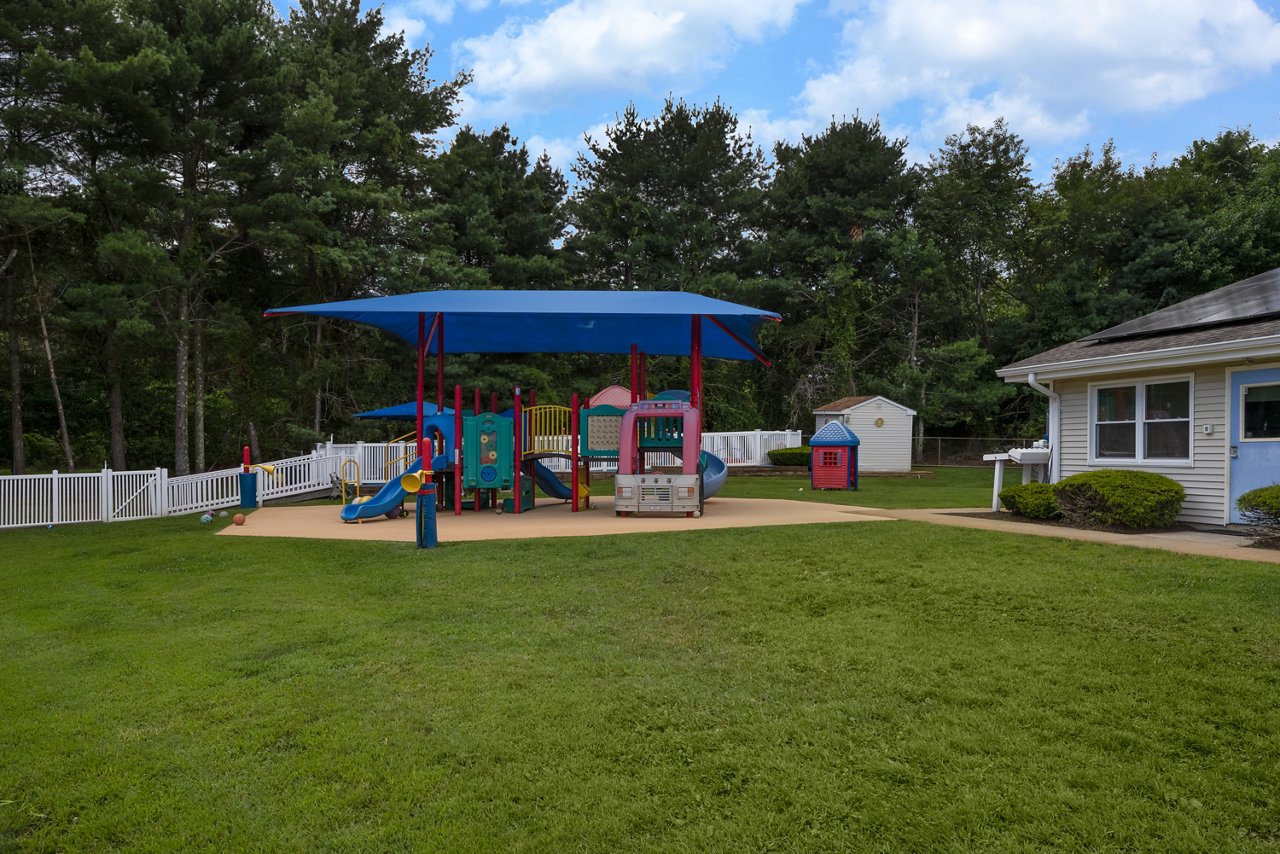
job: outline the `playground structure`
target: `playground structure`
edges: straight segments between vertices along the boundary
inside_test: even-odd
[[[306,314],[347,319],[376,326],[417,345],[416,442],[421,476],[387,483],[375,497],[342,510],[348,522],[398,512],[408,487],[418,486],[419,508],[427,482],[436,486],[436,495],[452,493],[453,513],[462,514],[464,489],[470,492],[475,510],[496,502],[510,470],[510,511],[520,513],[533,507],[533,482],[560,498],[566,490],[574,513],[585,508],[590,499],[589,461],[610,454],[617,456],[621,477],[644,477],[647,450],[681,450],[681,475],[662,475],[666,480],[617,486],[614,500],[624,500],[619,513],[666,512],[701,514],[703,500],[722,482],[725,464],[700,452],[702,427],[702,358],[755,359],[770,365],[753,340],[765,320],[781,322],[774,313],[683,292],[557,291],[440,291],[283,308],[266,312],[267,316]],[[447,353],[567,353],[630,354],[630,407],[581,407],[575,394],[567,413],[532,406],[527,415],[517,388],[510,417],[511,451],[505,452],[506,425],[500,412],[481,413],[478,390],[469,416],[463,413],[461,387],[455,386],[451,428],[445,406],[444,360]],[[691,382],[686,400],[643,402],[648,355],[688,356]],[[567,435],[571,484],[566,488],[539,460],[564,455]],[[426,365],[429,352],[436,355],[436,415],[426,417]],[[640,500],[628,505],[620,492],[626,489]]]
[[[437,487],[438,503],[455,511],[493,509],[517,513],[531,511],[536,505],[534,486],[553,499],[572,502],[574,512],[591,507],[590,462],[606,460],[616,463],[621,481],[615,479],[615,509],[621,516],[643,511],[701,515],[704,500],[715,495],[722,486],[728,469],[719,457],[700,450],[699,413],[687,402],[688,392],[663,392],[657,400],[639,401],[628,408],[607,405],[583,407],[575,394],[570,406],[546,405],[523,406],[524,394],[516,388],[511,410],[475,412],[483,397],[477,388],[472,410],[462,409],[462,388],[455,386],[453,408],[434,408],[439,413],[424,418],[423,427],[430,453],[429,470]],[[344,503],[341,519],[358,522],[382,516],[394,518],[402,514],[404,501],[427,479],[421,474],[423,458],[415,458],[399,479],[390,478],[375,495]],[[654,473],[644,457],[655,452],[670,452],[682,460],[682,474]],[[554,458],[569,461],[571,483],[567,486],[542,461]],[[496,395],[490,396],[491,406],[496,406]]]

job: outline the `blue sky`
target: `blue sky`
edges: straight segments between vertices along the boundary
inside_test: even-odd
[[[382,6],[388,29],[404,32],[409,45],[433,49],[432,76],[440,80],[464,68],[475,74],[465,96],[461,121],[484,131],[505,121],[535,155],[545,149],[566,173],[587,132],[597,135],[632,101],[643,115],[655,115],[668,94],[699,104],[719,99],[734,109],[762,147],[821,130],[833,116],[879,116],[887,132],[910,140],[909,158],[920,163],[968,123],[987,124],[1002,115],[1029,146],[1037,179],[1048,178],[1054,161],[1113,139],[1123,159],[1137,165],[1178,155],[1195,139],[1215,136],[1223,128],[1250,127],[1264,142],[1280,143],[1280,0],[1092,0],[1088,3],[1023,0],[389,0]]]

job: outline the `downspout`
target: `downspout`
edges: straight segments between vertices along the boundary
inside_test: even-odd
[[[1060,479],[1061,455],[1061,397],[1049,387],[1044,385],[1037,381],[1036,372],[1030,372],[1027,377],[1027,383],[1031,388],[1049,398],[1048,425],[1048,432],[1051,457],[1048,482],[1055,483]]]

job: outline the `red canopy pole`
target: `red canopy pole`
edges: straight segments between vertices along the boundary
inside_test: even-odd
[[[632,344],[630,350],[630,379],[631,401],[632,405],[638,401],[638,348],[636,344]]]
[[[514,510],[517,514],[522,511],[521,502],[521,481],[523,457],[522,414],[520,387],[515,387],[513,397],[513,429],[514,433],[513,474],[513,486],[514,490],[513,503]]]
[[[528,394],[528,404],[530,408],[536,406],[536,388],[530,388]]]
[[[445,327],[443,313],[437,313],[438,334],[436,339],[437,353],[437,394],[440,415],[444,413],[444,359]]]
[[[579,456],[579,428],[580,424],[579,397],[576,392],[571,395],[570,438],[570,447],[571,467],[570,471],[571,483],[571,494],[572,512],[579,512],[579,480],[578,476]]]
[[[424,438],[423,434],[424,424],[423,402],[424,394],[424,372],[425,356],[427,347],[425,325],[425,313],[419,312],[418,317],[417,366],[416,401],[416,445],[419,458],[425,466],[428,460],[424,447]]]
[[[690,397],[691,405],[699,411],[698,423],[699,435],[701,435],[702,409],[702,327],[700,315],[693,315],[691,323],[691,343],[690,347],[691,365],[691,382]]]
[[[462,487],[462,460],[460,452],[461,448],[463,428],[462,407],[462,389],[460,384],[455,386],[454,403],[454,447],[452,448],[454,477],[454,515],[461,515]]]
[[[481,391],[477,386],[474,390],[474,396],[473,415],[478,416],[481,411]]]
[[[498,412],[498,396],[497,392],[491,392],[490,401],[490,407],[489,411],[496,413]]]

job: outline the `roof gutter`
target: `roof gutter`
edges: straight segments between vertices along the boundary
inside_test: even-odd
[[[1034,390],[1044,395],[1049,399],[1048,424],[1048,430],[1050,453],[1050,462],[1048,482],[1055,483],[1060,479],[1061,453],[1061,396],[1052,390],[1051,386],[1046,386],[1037,381],[1037,373],[1033,371],[1027,374],[1027,383]]]

